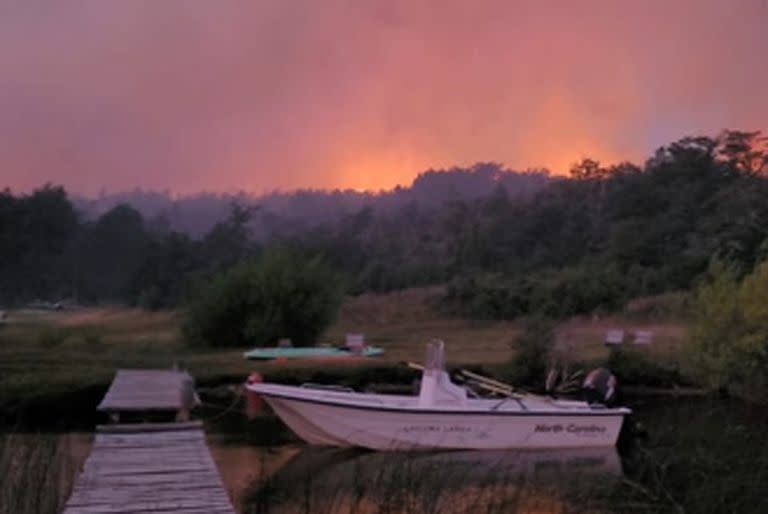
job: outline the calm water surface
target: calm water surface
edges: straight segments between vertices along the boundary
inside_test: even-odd
[[[250,455],[258,464],[247,458],[236,462],[228,457],[240,450],[214,444],[212,449],[234,501],[242,512],[287,513],[309,512],[318,513],[353,512],[363,513],[398,512],[430,513],[497,512],[564,512],[570,501],[583,503],[583,491],[609,487],[622,476],[621,462],[615,448],[597,450],[411,453],[384,453],[303,447],[267,448]]]
[[[604,513],[768,513],[768,409],[720,399],[648,398],[628,402],[635,411],[635,421],[646,435],[623,440],[617,449],[550,451],[390,453],[307,447],[298,441],[271,415],[249,422],[238,412],[207,423],[209,447],[234,504],[241,513],[390,513],[574,513],[581,512]],[[44,436],[57,438],[65,449],[62,470],[55,477],[64,490],[89,452],[92,435],[79,432]],[[16,434],[11,444],[15,448],[40,446],[41,434]],[[33,486],[26,495],[40,493]]]
[[[480,512],[493,513],[660,512],[689,513],[768,512],[768,494],[763,491],[768,475],[768,409],[716,398],[639,398],[629,402],[635,411],[636,436],[624,438],[617,449],[484,452],[388,453],[306,447],[293,440],[278,423],[261,426],[238,422],[234,431],[211,426],[210,447],[227,487],[240,512],[255,513],[443,513]],[[287,436],[290,440],[264,446],[258,434],[273,442]]]

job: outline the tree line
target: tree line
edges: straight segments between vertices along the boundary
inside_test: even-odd
[[[186,287],[198,278],[217,273],[241,259],[251,247],[244,225],[250,211],[237,206],[233,208],[229,218],[216,224],[202,239],[195,240],[183,233],[156,230],[149,226],[139,211],[126,204],[117,205],[96,219],[88,222],[77,211],[61,186],[46,185],[30,194],[14,196],[8,189],[0,194],[0,305],[15,305],[36,301],[56,302],[63,301],[86,304],[103,303],[135,304],[150,308],[174,307],[182,301]]]
[[[226,218],[210,220],[210,228],[202,233],[184,233],[157,212],[150,216],[123,202],[98,215],[83,209],[81,200],[72,200],[63,188],[49,185],[27,195],[0,192],[0,302],[10,304],[39,299],[72,299],[81,303],[121,302],[156,308],[176,307],[194,285],[273,245],[288,246],[310,259],[320,257],[343,276],[347,292],[383,291],[430,284],[448,284],[446,302],[460,315],[489,318],[511,318],[536,311],[551,315],[566,315],[613,309],[632,297],[692,288],[703,277],[713,256],[719,256],[749,272],[768,253],[768,152],[765,139],[757,132],[725,131],[716,137],[686,137],[659,148],[643,165],[624,163],[606,166],[588,158],[573,166],[568,177],[553,177],[541,171],[515,172],[493,163],[421,173],[410,187],[377,194],[309,191],[268,195],[262,198],[242,197],[228,204]]]

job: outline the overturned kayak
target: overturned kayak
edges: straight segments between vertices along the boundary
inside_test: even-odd
[[[366,346],[357,351],[351,349],[346,347],[280,347],[258,348],[244,353],[244,357],[248,359],[255,360],[296,359],[342,359],[360,357],[375,357],[383,354],[384,350],[380,347]]]
[[[443,368],[442,343],[430,349],[432,355],[422,375],[420,395],[413,396],[365,394],[334,387],[300,387],[263,383],[246,384],[247,389],[262,396],[284,422],[300,437],[311,444],[334,446],[351,446],[379,450],[555,448],[609,447],[615,445],[625,416],[631,413],[629,409],[530,395],[517,395],[504,398],[470,398],[464,388],[452,383]]]

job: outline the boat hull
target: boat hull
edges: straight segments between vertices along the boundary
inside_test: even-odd
[[[378,450],[493,449],[524,448],[566,448],[605,447],[615,445],[626,412],[618,408],[575,413],[490,411],[472,413],[432,409],[425,411],[332,403],[308,399],[265,394],[265,398],[276,413],[296,434],[310,444],[334,446],[350,446]]]

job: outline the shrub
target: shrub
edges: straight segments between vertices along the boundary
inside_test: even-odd
[[[532,296],[530,302],[530,309],[534,312],[540,312],[553,317],[566,317],[579,314],[589,313],[599,310],[612,310],[619,306],[622,302],[626,287],[621,277],[613,267],[596,263],[579,265],[561,270],[541,273],[536,282],[536,287],[532,289]]]
[[[508,278],[496,273],[482,273],[463,277],[456,277],[450,282],[445,299],[449,306],[463,316],[479,319],[513,319],[529,312],[529,302],[531,286],[525,278],[519,279]]]
[[[472,318],[489,319],[513,319],[520,316],[538,313],[551,317],[566,317],[579,314],[591,313],[598,310],[612,310],[621,305],[626,295],[626,285],[622,277],[614,267],[593,263],[589,263],[559,270],[543,270],[531,275],[523,273],[509,277],[494,273],[485,273],[455,278],[449,285],[446,301],[461,314]]]
[[[552,349],[554,344],[554,322],[541,316],[537,316],[527,321],[523,331],[515,340],[512,345],[515,352],[507,370],[508,379],[514,383],[538,386],[542,386],[545,381]]]
[[[663,362],[644,352],[632,349],[613,348],[605,365],[618,379],[620,384],[670,388],[678,386],[690,385],[690,381],[685,378],[677,366],[672,364]]]
[[[339,280],[329,268],[318,258],[307,259],[294,252],[283,249],[266,250],[258,259],[245,261],[216,276],[206,285],[201,287],[188,306],[183,331],[191,343],[212,346],[257,346],[273,344],[280,338],[290,338],[295,344],[304,345],[312,343],[333,320],[340,306],[342,298]]]
[[[739,282],[736,267],[715,260],[710,268],[710,279],[697,290],[694,301],[694,323],[692,335],[692,345],[694,360],[704,379],[713,387],[735,387],[757,393],[764,392],[768,386],[768,261],[759,264],[752,273]]]

